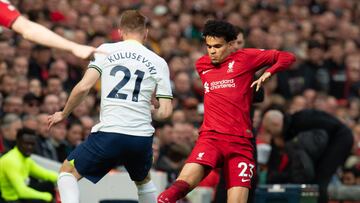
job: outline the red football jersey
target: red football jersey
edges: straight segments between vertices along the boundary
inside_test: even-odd
[[[274,50],[250,49],[241,49],[231,54],[220,64],[216,65],[212,64],[208,55],[201,57],[196,63],[196,68],[204,87],[204,119],[201,127],[200,132],[207,131],[215,131],[219,133],[233,135],[243,137],[252,137],[252,127],[250,115],[250,109],[253,91],[250,86],[254,80],[254,75],[256,71],[266,66],[270,66],[266,71],[272,74],[287,68],[295,61],[295,57],[290,53]]]
[[[0,25],[5,27],[10,28],[12,24],[19,15],[20,17],[20,14],[16,8],[7,1],[3,0],[0,0]]]

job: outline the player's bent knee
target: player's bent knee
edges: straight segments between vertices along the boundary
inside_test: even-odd
[[[72,173],[72,172],[74,169],[73,163],[72,165],[68,160],[65,160],[62,165],[60,169],[60,172],[63,172]]]
[[[142,185],[147,183],[151,181],[151,178],[149,173],[143,180],[139,181],[134,181],[136,185]]]
[[[60,169],[60,173],[69,173],[73,175],[77,180],[81,179],[82,176],[79,174],[73,164],[67,160],[65,160],[62,165]]]

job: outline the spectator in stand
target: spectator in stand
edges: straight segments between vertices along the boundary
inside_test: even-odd
[[[22,119],[23,125],[24,128],[33,129],[31,130],[36,130],[38,126],[38,121],[36,117],[37,116],[31,115],[24,115]]]
[[[293,97],[291,101],[290,102],[288,109],[288,113],[292,114],[305,109],[307,108],[307,102],[304,96],[298,95],[300,96],[297,96]]]
[[[30,115],[35,116],[40,113],[40,109],[41,99],[38,97],[34,95],[36,94],[31,93],[27,93],[23,98],[23,113],[26,115]]]
[[[2,198],[9,203],[13,202],[20,203],[40,203],[51,202],[53,198],[51,192],[54,193],[54,186],[49,188],[49,191],[39,191],[26,184],[30,177],[55,183],[57,179],[57,173],[43,168],[37,164],[30,157],[36,144],[37,135],[34,130],[23,128],[18,131],[16,138],[16,146],[6,154],[0,158],[0,187]]]
[[[26,57],[22,56],[19,56],[15,57],[11,71],[11,75],[16,78],[26,78],[28,74],[28,67],[29,69],[28,59]]]
[[[328,201],[327,188],[333,174],[335,174],[337,168],[342,166],[347,158],[350,154],[353,141],[353,136],[350,129],[333,116],[324,112],[316,110],[303,110],[289,116],[284,114],[278,110],[269,110],[264,116],[262,125],[265,132],[269,133],[272,137],[272,150],[268,164],[269,167],[267,179],[268,183],[307,183],[318,184],[320,194],[318,200],[319,203],[325,203]]]
[[[60,101],[58,95],[53,94],[49,94],[44,97],[42,106],[41,107],[41,111],[44,113],[51,114],[59,110],[60,110]]]
[[[56,151],[50,140],[50,135],[48,131],[47,122],[48,114],[42,113],[37,115],[38,126],[37,127],[36,131],[38,136],[36,144],[34,149],[34,153],[49,159],[53,160],[57,160],[57,156]]]
[[[176,73],[176,74],[174,78],[174,94],[179,101],[179,107],[184,108],[185,104],[184,104],[186,99],[190,98],[188,97],[193,97],[194,95],[192,92],[191,86],[190,77],[188,73],[184,71],[183,71]]]
[[[308,59],[303,63],[301,68],[309,68],[314,76],[315,84],[315,86],[309,88],[314,88],[318,90],[318,91],[322,91],[327,93],[329,92],[330,84],[330,76],[328,68],[324,66],[326,65],[324,63],[325,57],[325,49],[324,45],[320,42],[315,40],[312,40],[308,42]]]
[[[301,95],[303,95],[305,99],[307,104],[307,108],[314,108],[316,97],[317,99],[317,95],[318,93],[313,89],[308,89],[304,90],[303,94]]]
[[[18,114],[16,115],[21,116],[23,112],[23,101],[22,97],[21,97],[14,95],[9,95],[4,99],[3,106],[2,110],[4,114],[11,113]]]
[[[69,154],[83,141],[83,137],[82,132],[83,134],[83,128],[80,122],[78,121],[74,121],[70,123],[69,122],[67,129],[67,131],[66,140],[68,144],[68,148],[67,150],[68,154]]]
[[[82,139],[86,139],[90,133],[92,127],[95,123],[94,119],[87,115],[83,116],[80,119],[81,124],[83,128],[82,137]]]
[[[16,78],[17,82],[17,88],[13,95],[14,95],[18,96],[22,98],[28,93],[29,89],[29,80],[25,77],[18,77]]]
[[[347,79],[345,86],[345,93],[347,98],[354,97],[360,97],[360,53],[356,53],[358,54],[352,54],[347,56],[345,60]]]
[[[4,61],[0,60],[0,78],[2,78],[2,76],[6,74],[8,71],[8,64]]]
[[[4,98],[9,95],[15,92],[17,87],[16,82],[16,78],[13,77],[9,74],[5,74],[1,76],[0,81],[0,91]]]
[[[60,81],[63,88],[62,89],[66,90],[68,93],[74,85],[75,81],[73,81],[69,79],[69,74],[68,65],[65,60],[59,59],[58,59],[50,65],[49,74],[49,75],[58,77]]]
[[[61,80],[58,76],[52,75],[50,75],[46,82],[46,86],[44,90],[47,95],[51,94],[58,95],[63,91],[63,84]]]
[[[174,123],[181,123],[186,122],[186,115],[184,111],[185,110],[178,109],[174,111],[171,118],[171,122]]]
[[[0,138],[2,145],[0,145],[0,153],[5,153],[12,149],[15,146],[16,142],[16,135],[18,131],[18,130],[22,128],[22,122],[19,116],[15,114],[7,114],[1,118],[1,132]]]
[[[277,83],[278,83],[277,87],[276,92],[279,93],[288,99],[296,95],[303,93],[303,91],[309,88],[314,88],[315,86],[315,80],[313,72],[309,67],[299,64],[299,62],[296,62],[289,70],[282,72],[277,75]]]
[[[42,83],[42,84],[46,84],[47,80],[49,77],[48,68],[51,61],[51,49],[47,47],[36,45],[32,50],[32,52],[29,64],[29,75],[30,77],[39,79]]]
[[[61,163],[65,160],[68,154],[69,148],[68,144],[66,141],[67,131],[66,122],[62,122],[60,123],[49,130],[50,138],[51,143],[55,149],[57,155],[57,159],[56,160]]]
[[[348,186],[352,185],[356,185],[356,177],[357,173],[356,168],[345,168],[342,170],[341,179],[341,180],[344,185],[348,185]]]
[[[43,93],[41,92],[43,91],[40,80],[34,78],[29,81],[29,92],[33,94],[38,98],[42,98],[41,97]]]
[[[345,57],[344,46],[342,42],[335,42],[331,44],[330,43],[328,50],[326,54],[326,58],[324,66],[328,68],[330,75],[330,89],[329,94],[339,99],[343,99],[345,95],[343,91],[346,79],[346,76],[344,60]]]

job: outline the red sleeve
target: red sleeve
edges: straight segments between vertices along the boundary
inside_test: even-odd
[[[0,1],[0,25],[5,27],[10,28],[12,24],[16,19],[16,18],[20,16],[20,14],[18,10],[16,10],[16,8],[9,3],[6,3],[6,1]]]
[[[265,71],[267,72],[270,72],[272,75],[280,71],[286,70],[287,69],[296,61],[296,57],[291,53],[290,52],[278,51],[278,52],[275,56],[274,61],[275,59],[275,64],[274,64],[269,68]]]
[[[246,56],[246,62],[249,66],[249,68],[257,70],[266,66],[272,66],[265,71],[272,73],[270,74],[272,74],[286,69],[290,67],[291,64],[295,62],[295,58],[296,59],[294,55],[288,52],[275,50],[253,49],[243,49],[242,51]]]

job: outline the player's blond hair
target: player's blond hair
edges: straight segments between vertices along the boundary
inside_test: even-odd
[[[146,29],[147,18],[138,11],[136,10],[127,10],[122,13],[122,14],[119,21],[119,28],[124,32],[144,32]]]

